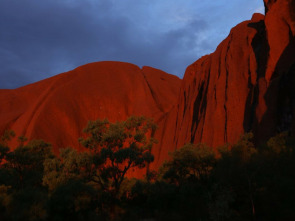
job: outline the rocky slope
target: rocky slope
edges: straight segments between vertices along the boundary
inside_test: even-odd
[[[295,1],[279,0],[275,1],[265,1],[267,15],[254,14],[251,20],[243,22],[232,29],[229,35],[218,47],[214,53],[203,57],[188,67],[183,80],[178,102],[178,107],[173,110],[175,113],[171,115],[171,120],[177,115],[175,122],[174,141],[170,144],[178,147],[188,142],[202,142],[215,147],[223,144],[236,142],[243,133],[253,130],[257,142],[266,139],[277,132],[288,130],[294,132],[294,101],[295,49],[294,35],[295,25],[294,15],[295,11]]]
[[[147,67],[141,69],[134,65],[118,62],[102,62],[85,65],[74,70],[15,90],[0,90],[0,133],[9,128],[13,130],[19,135],[24,135],[30,138],[41,138],[53,144],[56,152],[61,147],[71,146],[80,149],[77,139],[81,136],[81,132],[89,120],[100,118],[108,118],[112,121],[124,120],[131,115],[143,115],[154,118],[159,125],[156,137],[160,142],[152,149],[156,159],[153,167],[158,167],[168,156],[168,152],[188,142],[198,143],[202,142],[215,147],[223,144],[236,142],[243,133],[253,131],[257,141],[265,140],[276,132],[289,131],[294,134],[295,128],[294,112],[295,92],[294,88],[295,82],[295,0],[265,0],[266,15],[254,14],[251,20],[243,22],[232,29],[228,37],[219,45],[214,53],[203,57],[188,67],[182,81],[176,77],[155,69]]]
[[[180,86],[181,80],[177,77],[149,67],[140,68],[131,64],[119,62],[99,62],[85,65],[69,72],[61,74],[51,78],[13,90],[4,90],[0,91],[0,102],[1,106],[0,113],[0,131],[2,132],[8,128],[14,130],[18,136],[23,135],[31,139],[35,138],[42,139],[53,144],[54,151],[58,153],[58,149],[70,146],[78,149],[82,148],[77,139],[82,136],[82,131],[86,126],[88,121],[92,120],[108,118],[111,122],[124,120],[129,116],[134,115],[138,116],[142,115],[153,118],[159,126],[158,134],[163,130],[163,118],[167,112],[169,112],[175,103]],[[154,149],[158,149],[157,145]]]

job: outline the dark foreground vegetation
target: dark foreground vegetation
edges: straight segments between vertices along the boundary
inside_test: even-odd
[[[19,137],[19,146],[12,152],[8,146],[8,141],[14,136],[14,132],[5,132],[0,141],[0,220],[156,220],[291,220],[295,220],[295,141],[286,134],[280,134],[272,138],[265,144],[255,146],[252,141],[252,134],[245,134],[236,145],[220,147],[216,152],[211,148],[201,144],[196,145],[188,144],[171,154],[171,160],[163,164],[159,171],[148,171],[148,164],[154,160],[150,150],[155,141],[153,137],[156,127],[152,121],[141,117],[131,117],[127,121],[111,124],[107,120],[91,122],[85,130],[86,136],[80,140],[83,145],[89,151],[81,152],[69,148],[61,150],[58,156],[52,153],[50,144],[40,141],[32,141],[27,143],[25,137]],[[140,169],[146,169],[147,173],[144,179],[127,179],[126,175],[131,168]]]

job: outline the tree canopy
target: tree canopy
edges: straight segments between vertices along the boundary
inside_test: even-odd
[[[166,161],[159,170],[149,174],[146,178],[139,179],[131,178],[127,175],[131,168],[147,170],[148,166],[153,160],[151,152],[152,145],[156,142],[154,138],[156,127],[152,120],[142,117],[131,117],[125,121],[112,123],[107,120],[90,121],[84,131],[86,135],[80,139],[86,151],[78,151],[73,148],[61,148],[59,154],[52,153],[50,144],[40,140],[28,141],[24,136],[18,137],[19,145],[12,150],[9,146],[9,141],[15,137],[14,132],[7,131],[0,139],[0,220],[8,221],[13,220],[163,220],[235,220],[239,221],[250,220],[295,220],[294,188],[295,184],[295,139],[284,133],[276,135],[266,142],[258,145],[253,142],[253,134],[249,133],[242,136],[236,144],[228,145],[215,149],[202,144],[187,144],[170,154],[170,160]]]

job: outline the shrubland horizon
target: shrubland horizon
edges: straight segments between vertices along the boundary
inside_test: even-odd
[[[15,135],[12,131],[8,131],[0,138],[0,216],[1,220],[62,220],[70,218],[74,220],[139,220],[143,219],[162,220],[193,220],[198,219],[216,221],[221,220],[249,220],[253,219],[266,220],[272,219],[279,220],[291,220],[295,218],[294,208],[295,204],[292,200],[295,182],[293,174],[295,154],[295,139],[290,137],[285,133],[279,134],[271,138],[265,143],[258,145],[253,144],[253,133],[248,133],[242,136],[238,142],[230,147],[225,145],[217,149],[201,144],[187,144],[170,154],[171,158],[163,163],[158,170],[148,170],[148,166],[154,159],[148,150],[153,146],[152,136],[146,141],[145,133],[152,135],[156,127],[151,120],[143,117],[131,117],[124,122],[110,123],[106,120],[99,120],[90,122],[84,131],[88,136],[80,140],[88,151],[80,152],[71,148],[63,148],[58,155],[52,153],[51,145],[41,140],[34,140],[27,142],[25,137],[18,137],[19,144],[16,149],[10,149],[8,143]],[[128,177],[126,172],[133,167],[137,169],[147,169],[144,175],[140,178]],[[127,145],[121,145],[127,141]]]

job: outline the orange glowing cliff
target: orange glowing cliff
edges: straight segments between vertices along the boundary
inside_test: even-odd
[[[228,143],[235,143],[244,132],[253,131],[256,141],[264,140],[281,131],[295,132],[295,120],[294,116],[295,100],[295,0],[265,0],[266,15],[254,14],[251,20],[243,22],[232,29],[228,37],[219,45],[214,53],[204,56],[188,67],[182,80],[174,76],[153,68],[147,67],[140,68],[131,64],[119,62],[98,62],[85,65],[76,69],[36,83],[12,90],[0,90],[0,133],[7,129],[13,129],[17,135],[24,135],[30,139],[40,138],[53,144],[54,150],[70,146],[81,150],[78,140],[89,120],[108,118],[111,121],[125,120],[130,115],[142,115],[153,118],[159,127],[156,134],[156,138],[159,142],[152,149],[156,161],[151,166],[156,168],[168,157],[168,153],[188,142],[196,143],[203,142],[214,147]]]

